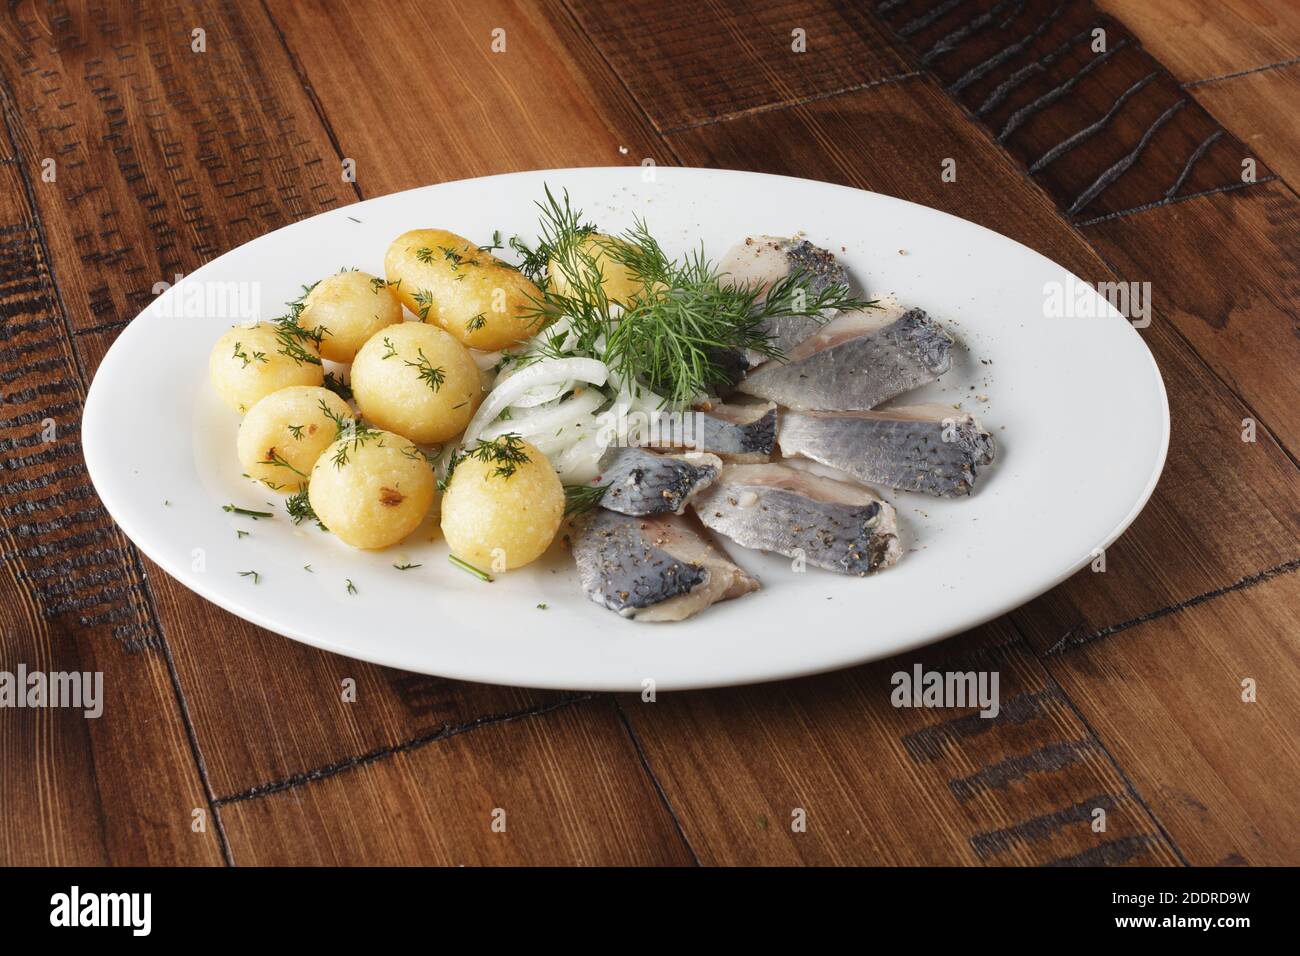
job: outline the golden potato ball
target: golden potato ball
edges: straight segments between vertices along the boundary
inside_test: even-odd
[[[364,549],[379,549],[401,541],[417,527],[427,514],[434,500],[435,480],[428,460],[416,445],[399,435],[380,430],[363,430],[352,437],[344,436],[325,449],[312,469],[307,498],[320,522],[347,544]]]
[[[362,415],[369,422],[420,443],[428,444],[446,441],[462,432],[483,399],[482,377],[468,349],[448,333],[435,326],[408,322],[378,331],[357,353],[351,369],[351,388]]]
[[[545,552],[554,538],[564,514],[565,498],[562,484],[546,457],[534,446],[514,436],[503,436],[491,444],[498,450],[510,449],[510,456],[527,460],[511,461],[503,451],[491,451],[485,455],[472,454],[459,460],[441,502],[441,528],[453,555],[482,569],[499,572],[525,566]]]
[[[251,407],[241,423],[237,441],[238,456],[245,473],[275,490],[290,492],[298,491],[307,484],[314,464],[321,454],[337,437],[338,426],[334,419],[352,419],[352,411],[346,402],[334,392],[320,386],[290,386],[267,395]]]
[[[386,278],[402,303],[423,321],[439,326],[470,348],[486,351],[501,350],[535,333],[541,325],[530,312],[543,297],[537,286],[517,270],[453,232],[435,229],[419,229],[406,232],[392,242],[385,255]]]
[[[350,363],[359,348],[379,330],[404,320],[401,303],[385,281],[362,271],[350,270],[329,276],[317,283],[307,295],[297,319],[299,325],[309,331],[321,330],[321,354],[326,359],[342,363]]]
[[[322,385],[324,374],[315,345],[299,336],[294,336],[269,323],[260,323],[252,327],[238,326],[229,330],[218,339],[210,354],[209,367],[211,381],[217,393],[228,406],[242,414],[267,395],[289,386]]]
[[[582,276],[588,267],[587,258],[600,270],[605,295],[612,301],[626,304],[642,290],[644,284],[635,278],[631,270],[621,262],[611,256],[609,250],[616,246],[629,246],[625,241],[605,235],[594,233],[577,242],[577,253],[566,257],[566,262],[562,263],[553,258],[548,264],[548,275],[555,291],[562,295],[570,294],[571,284],[568,277],[570,273]]]

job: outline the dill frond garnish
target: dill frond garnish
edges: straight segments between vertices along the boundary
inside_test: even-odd
[[[596,507],[600,502],[609,486],[609,484],[596,486],[588,485],[564,485],[565,502],[564,517],[571,517],[584,513]]]
[[[308,490],[305,486],[298,492],[286,499],[286,510],[294,525],[299,525],[305,520],[314,521],[321,531],[329,531],[314,511],[309,501]]]
[[[478,439],[474,448],[461,452],[461,459],[470,458],[486,463],[494,463],[498,466],[493,470],[492,475],[508,479],[514,475],[519,465],[528,463],[530,459],[523,447],[523,439],[515,433],[508,433],[490,440]]]
[[[487,321],[485,313],[479,313],[466,321],[466,331],[471,332],[478,331],[485,327]]]
[[[431,362],[423,352],[422,348],[417,348],[418,357],[416,361],[402,359],[404,366],[415,368],[420,379],[436,393],[445,382],[445,369],[433,366]],[[388,337],[384,337],[381,342],[387,350],[380,360],[387,360],[394,357],[400,357],[396,348]]]
[[[419,568],[424,565],[417,563],[408,563],[410,562],[400,564],[394,563],[393,566],[396,570],[403,571]]]
[[[270,518],[274,517],[274,512],[268,512],[258,511],[242,508],[232,504],[222,505],[222,510],[226,512],[252,518],[255,520],[262,518]]]
[[[370,285],[373,293],[377,295],[384,288],[388,287],[389,283],[385,278],[379,277],[373,277],[370,281]]]
[[[641,219],[618,237],[600,236],[571,205],[566,192],[559,201],[547,188],[545,200],[540,202],[539,239],[535,248],[511,240],[526,262],[519,268],[532,278],[545,270],[548,281],[525,313],[544,326],[562,314],[567,320],[566,334],[549,338],[540,350],[549,355],[589,354],[602,360],[631,387],[641,384],[663,395],[668,403],[683,404],[733,383],[747,350],[769,358],[782,358],[768,331],[773,321],[784,317],[828,315],[833,310],[869,307],[873,303],[854,295],[846,285],[831,285],[814,292],[812,277],[798,269],[766,290],[761,284],[723,284],[723,276],[699,248],[681,259],[669,258]],[[621,265],[637,288],[627,302],[611,304],[605,292],[602,261]]]
[[[322,399],[318,405],[324,415],[335,425],[336,431],[335,441],[338,445],[331,457],[331,461],[336,469],[344,467],[349,463],[351,453],[380,436],[382,432],[369,428],[360,421],[334,412]]]
[[[287,429],[296,441],[301,441],[303,432],[305,425],[287,425]]]
[[[448,555],[448,561],[454,566],[476,577],[485,582],[491,583],[494,580],[492,576],[486,572],[453,555]]]
[[[242,577],[251,577],[254,584],[258,584],[260,581],[260,574],[255,570],[250,570],[246,571],[238,571],[237,574]]]
[[[350,401],[353,397],[353,391],[348,383],[331,371],[326,371],[324,378],[323,386],[338,395],[346,401]]]
[[[413,294],[413,298],[418,307],[416,311],[422,321],[427,321],[429,312],[433,302],[433,295],[427,290],[420,289]]]
[[[268,449],[267,458],[257,463],[259,464],[285,468],[302,478],[306,479],[310,476],[299,470],[290,463],[274,448]]]
[[[265,363],[270,362],[264,352],[254,351],[251,356],[242,348],[242,343],[237,341],[234,345],[232,357],[242,360],[243,364],[241,367],[245,368],[254,361]]]
[[[425,264],[431,263],[434,257],[432,250],[427,247],[418,247],[415,252],[415,256],[418,261]]]
[[[478,251],[492,253],[505,247],[501,241],[501,234],[499,230],[494,230],[493,234],[492,243],[488,245],[482,245],[477,247]]]
[[[356,587],[353,583],[351,579],[345,579],[346,583],[346,590],[349,595],[354,595],[358,593]]]

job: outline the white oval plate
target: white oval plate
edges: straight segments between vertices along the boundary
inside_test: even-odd
[[[257,625],[320,648],[393,667],[467,680],[566,689],[637,690],[648,677],[661,690],[731,684],[802,675],[880,658],[966,630],[1022,604],[1063,580],[1120,535],[1147,502],[1162,469],[1169,435],[1168,403],[1156,364],[1133,327],[1093,292],[1087,295],[1096,317],[1047,317],[1045,287],[1058,282],[1074,300],[1069,272],[1008,238],[938,211],[885,196],[818,182],[733,171],[659,167],[647,183],[640,168],[589,168],[520,173],[429,186],[340,208],[265,235],[212,261],[147,307],[117,339],[95,376],[85,409],[82,441],[91,477],[110,514],[144,553],[193,591]],[[567,552],[558,546],[541,562],[486,584],[451,567],[430,523],[402,545],[379,553],[356,552],[311,526],[293,527],[278,498],[244,479],[234,451],[239,418],[221,405],[206,380],[209,349],[240,313],[201,314],[191,282],[207,294],[230,282],[257,284],[260,317],[275,318],[304,285],[345,265],[380,274],[386,244],[406,229],[437,225],[487,243],[494,229],[532,239],[544,183],[564,190],[603,231],[622,230],[639,213],[672,255],[702,244],[715,261],[735,240],[750,234],[805,234],[839,255],[868,294],[894,293],[943,321],[964,344],[945,379],[904,399],[961,402],[997,437],[998,458],[971,499],[951,501],[893,492],[907,548],[898,566],[866,579],[792,570],[789,560],[727,546],[733,558],[762,578],[763,590],[676,624],[636,624],[586,600]],[[262,509],[274,501],[276,518],[254,522],[221,511],[226,503]],[[422,564],[403,572],[394,563]]]

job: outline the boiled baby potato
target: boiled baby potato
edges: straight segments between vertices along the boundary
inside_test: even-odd
[[[317,283],[307,295],[297,318],[298,325],[309,331],[320,330],[320,352],[325,359],[342,363],[351,362],[358,349],[379,330],[403,320],[401,303],[384,281],[362,271],[348,270],[328,277]]]
[[[641,291],[643,283],[638,281],[627,266],[610,255],[610,249],[620,246],[627,247],[628,243],[610,236],[594,233],[578,241],[576,252],[565,257],[565,263],[552,258],[548,264],[548,275],[555,291],[562,295],[570,295],[571,284],[565,272],[582,277],[584,270],[589,269],[588,258],[600,271],[602,278],[601,283],[607,298],[613,301],[625,304]]]
[[[320,522],[347,544],[364,549],[379,549],[402,540],[420,524],[433,503],[435,487],[434,473],[422,451],[409,440],[390,432],[362,428],[337,440],[322,453],[312,470],[308,491],[309,502]]]
[[[457,461],[441,505],[441,528],[453,555],[482,569],[498,572],[525,566],[548,549],[561,523],[565,506],[564,489],[548,460],[537,448],[514,435],[504,435],[491,442],[483,441]]]
[[[321,454],[337,437],[339,421],[353,417],[348,404],[334,392],[319,386],[290,386],[267,395],[251,407],[241,423],[237,441],[238,456],[246,474],[276,490],[294,493],[306,485],[314,465]]]
[[[252,326],[237,326],[224,333],[218,340],[210,355],[209,367],[212,384],[224,402],[238,412],[244,413],[265,396],[284,388],[297,385],[322,385],[323,370],[315,343],[304,333],[267,323]]]
[[[485,351],[500,350],[535,333],[539,325],[530,311],[541,298],[541,291],[526,276],[457,234],[437,229],[418,229],[404,233],[391,243],[385,257],[386,278],[405,306],[425,321],[442,327],[468,347]]]
[[[379,331],[357,351],[351,372],[351,388],[364,419],[419,443],[430,444],[445,441],[463,431],[483,398],[481,375],[467,348],[448,333],[435,326],[406,322]]]

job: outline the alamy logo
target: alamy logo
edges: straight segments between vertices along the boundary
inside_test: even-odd
[[[82,709],[86,718],[99,718],[103,711],[103,672],[28,672],[25,664],[20,664],[16,672],[0,671],[0,708],[65,708]]]
[[[255,321],[260,314],[261,291],[259,281],[225,281],[197,280],[176,274],[174,284],[163,281],[154,284],[153,293],[158,297],[157,311],[167,318],[221,318],[237,324]],[[171,295],[162,295],[170,290]]]
[[[1043,285],[1044,316],[1050,318],[1094,318],[1108,313],[1099,305],[1102,299],[1138,328],[1146,328],[1151,324],[1151,282],[1101,282],[1093,284],[1070,275],[1064,283],[1053,281]]]
[[[980,706],[980,717],[993,718],[1000,712],[999,695],[999,671],[944,672],[923,670],[921,664],[915,664],[911,672],[903,671],[896,672],[890,677],[894,688],[891,694],[891,702],[895,707],[961,708]]]
[[[151,930],[151,893],[82,893],[77,885],[73,885],[68,893],[56,893],[51,898],[50,924],[55,927],[130,927],[134,936],[148,936]]]

